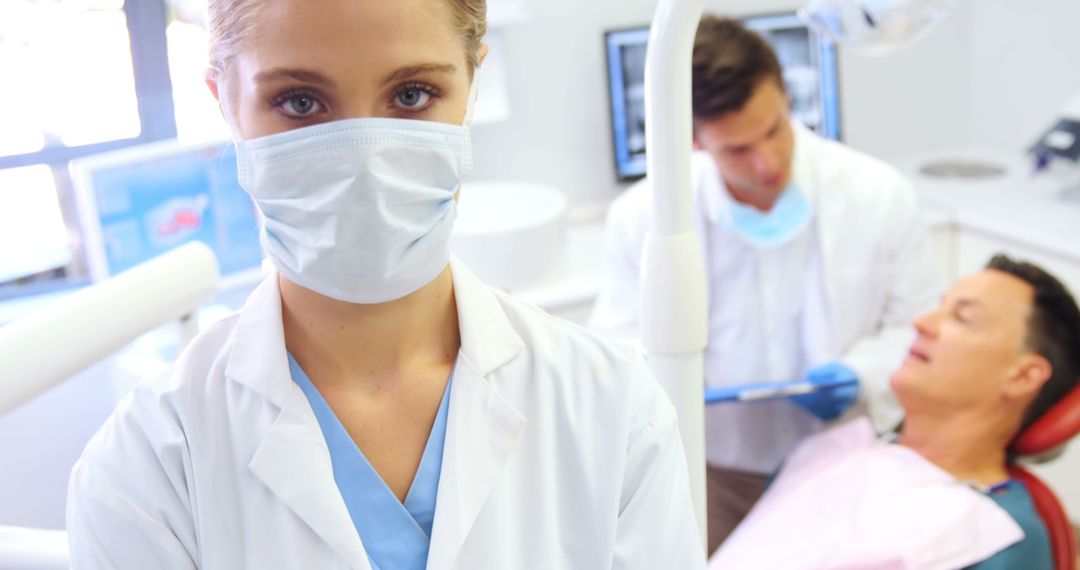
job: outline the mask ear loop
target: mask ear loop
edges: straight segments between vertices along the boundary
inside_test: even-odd
[[[234,143],[240,142],[243,140],[236,125],[235,118],[230,103],[230,96],[226,89],[224,78],[225,72],[223,68],[214,68],[207,72],[214,75],[217,85],[218,94],[217,101],[223,118],[230,133],[231,138]]]
[[[479,86],[483,72],[483,67],[479,66],[474,70],[470,87],[466,112],[462,126],[469,127],[472,125],[475,113]]]

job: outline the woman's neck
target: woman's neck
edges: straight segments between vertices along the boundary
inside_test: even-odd
[[[384,381],[400,377],[411,370],[433,366],[449,365],[456,357],[460,344],[458,318],[451,273],[448,265],[434,280],[418,290],[397,300],[376,304],[354,304],[336,300],[306,289],[279,275],[286,347],[306,372],[331,381]]]

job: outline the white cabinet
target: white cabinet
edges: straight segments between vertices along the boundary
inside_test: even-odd
[[[931,254],[935,257],[934,266],[938,272],[938,283],[943,285],[951,283],[955,280],[956,232],[950,217],[946,211],[930,208],[924,208],[922,212],[922,221],[927,229],[929,236]]]

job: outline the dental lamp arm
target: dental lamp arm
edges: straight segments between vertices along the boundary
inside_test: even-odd
[[[705,463],[703,390],[704,386],[704,350],[707,340],[705,272],[698,242],[693,229],[691,205],[691,69],[693,42],[703,9],[703,0],[661,0],[655,12],[646,57],[645,80],[646,141],[648,170],[653,187],[654,225],[646,238],[642,277],[642,339],[653,371],[676,407],[689,472],[691,495],[705,545]]]
[[[127,344],[141,334],[161,324],[191,313],[217,290],[218,268],[213,252],[204,244],[194,241],[99,284],[73,293],[38,311],[0,328],[0,414],[10,410]]]

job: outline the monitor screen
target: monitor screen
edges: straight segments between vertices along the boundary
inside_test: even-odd
[[[220,142],[186,145],[170,141],[127,149],[74,161],[71,167],[76,188],[91,278],[97,281],[130,268],[188,241],[197,240],[208,244],[216,255],[223,277],[259,270],[263,254],[258,237],[258,220],[252,200],[238,184],[235,154],[232,143]]]
[[[774,49],[782,66],[787,91],[792,100],[792,116],[823,136],[838,140],[840,136],[840,114],[836,48],[832,43],[815,35],[794,13],[748,17],[741,20],[747,27],[761,33]],[[607,32],[605,36],[609,90],[616,171],[620,180],[637,178],[646,175],[644,81],[645,56],[649,35],[649,27],[642,27]]]

